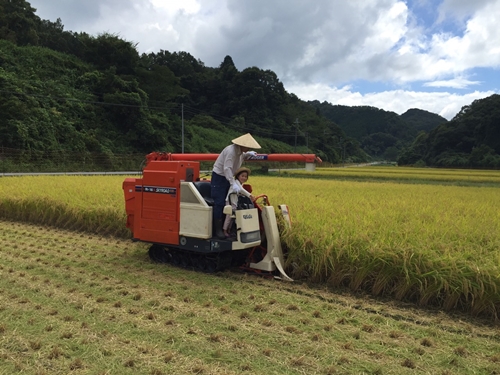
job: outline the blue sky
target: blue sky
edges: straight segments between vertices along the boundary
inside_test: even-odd
[[[413,0],[405,2],[416,24],[424,30],[423,34],[430,38],[432,35],[449,34],[463,38],[467,33],[467,22],[474,19],[474,11],[477,9],[471,4],[469,8],[462,9],[460,6],[461,1],[450,1],[446,2],[440,1],[435,2],[418,0]],[[495,67],[484,67],[480,66],[467,68],[459,76],[451,75],[449,79],[437,80],[430,82],[414,82],[411,88],[415,90],[431,92],[436,91],[453,93],[459,95],[464,93],[464,90],[470,89],[484,91],[492,90],[498,92],[500,88],[500,79],[499,62],[498,60],[492,64],[484,64]],[[479,6],[487,2],[479,2]]]
[[[54,21],[60,17],[66,30],[83,31],[95,35],[105,32],[114,33],[136,44],[139,52],[186,51],[209,66],[218,66],[228,54],[239,70],[253,66],[274,71],[287,90],[304,100],[316,100],[345,105],[368,105],[402,114],[410,108],[424,109],[450,119],[472,101],[500,92],[500,29],[495,18],[500,12],[500,0],[376,0],[356,1],[334,0],[121,0],[30,0],[40,18]]]

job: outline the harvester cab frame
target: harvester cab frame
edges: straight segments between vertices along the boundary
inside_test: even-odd
[[[251,271],[276,277],[288,281],[293,281],[285,272],[285,263],[275,210],[265,195],[257,196],[252,207],[234,209],[229,205],[224,208],[224,213],[233,216],[236,229],[236,239],[220,239],[214,236],[212,212],[213,200],[210,195],[210,180],[200,180],[200,161],[208,161],[215,160],[219,154],[171,154],[154,152],[146,156],[146,163],[141,178],[126,178],[123,183],[123,187],[127,217],[126,225],[132,233],[132,240],[151,243],[149,250],[150,259],[159,263],[170,263],[177,266],[208,272],[215,272],[231,267],[238,266]],[[281,161],[322,161],[314,155],[292,154],[258,154],[251,158],[257,161]],[[292,225],[287,205],[280,205],[278,212],[286,224]]]

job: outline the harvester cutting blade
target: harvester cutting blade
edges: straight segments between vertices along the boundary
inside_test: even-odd
[[[273,260],[281,275],[281,278],[286,281],[295,281],[287,275],[284,270],[279,257],[274,257]]]
[[[267,254],[259,263],[250,263],[250,268],[271,272],[275,271],[277,268],[280,273],[283,280],[290,281],[294,281],[286,273],[284,270],[284,260],[275,212],[273,206],[265,206],[262,210],[262,220],[264,227],[267,240]]]

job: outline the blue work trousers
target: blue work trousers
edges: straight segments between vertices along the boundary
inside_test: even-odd
[[[223,218],[223,209],[225,205],[226,197],[229,190],[230,185],[225,176],[221,176],[214,172],[212,172],[211,183],[211,196],[214,201],[213,212],[213,216],[214,220],[221,219]]]

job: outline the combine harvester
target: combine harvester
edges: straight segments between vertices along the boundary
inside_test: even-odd
[[[214,236],[213,228],[211,188],[209,180],[200,180],[200,161],[215,161],[219,154],[177,154],[154,152],[147,155],[142,178],[126,178],[123,184],[127,217],[126,227],[131,229],[133,240],[151,243],[149,254],[151,260],[160,263],[170,263],[177,266],[199,270],[205,272],[214,272],[237,266],[253,272],[272,275],[283,280],[293,281],[285,272],[280,235],[275,212],[266,195],[259,195],[251,204],[244,204],[235,210],[229,205],[224,207],[224,213],[233,216],[236,229],[236,240],[222,240]],[[313,154],[257,154],[246,161],[291,162],[305,162],[307,170],[314,170],[315,162],[322,161]],[[286,224],[292,225],[287,205],[281,204],[278,209]],[[251,186],[245,185],[246,190],[251,191]]]

